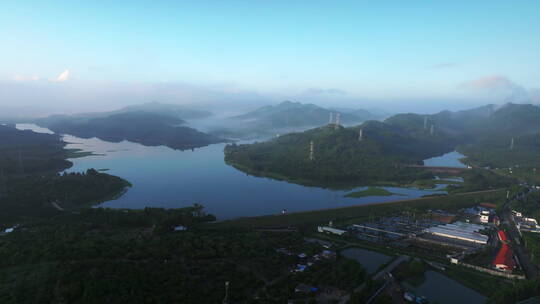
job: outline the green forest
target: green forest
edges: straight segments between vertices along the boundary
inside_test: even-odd
[[[129,112],[113,114],[102,117],[94,117],[86,118],[82,117],[60,116],[53,116],[43,119],[37,120],[36,123],[41,126],[46,127],[57,133],[64,134],[69,134],[84,138],[96,137],[107,141],[116,142],[126,140],[149,146],[165,145],[174,149],[183,150],[206,146],[207,145],[225,141],[219,138],[182,125],[184,121],[177,117],[156,113],[140,111],[131,111]]]
[[[95,205],[113,198],[123,192],[125,188],[131,186],[128,182],[118,177],[98,172],[92,168],[83,173],[64,173],[60,175],[34,175],[23,177],[5,177],[0,180],[0,222],[5,223],[16,223],[22,220],[28,220],[56,215],[61,212],[77,210]]]
[[[227,145],[225,149],[225,161],[239,169],[252,174],[268,176],[290,180],[300,183],[308,184],[329,185],[341,182],[353,182],[359,184],[373,182],[395,181],[409,183],[415,180],[432,178],[432,174],[410,166],[422,164],[422,159],[430,156],[446,152],[452,147],[445,143],[431,140],[428,133],[421,136],[412,136],[392,126],[378,122],[372,121],[362,125],[363,139],[359,140],[359,127],[346,128],[329,125],[299,133],[287,134],[266,142],[240,145],[235,144]],[[310,145],[313,141],[313,159],[310,159]]]
[[[383,122],[368,121],[358,126],[345,128],[340,126],[329,125],[297,133],[286,134],[265,142],[258,142],[251,144],[230,144],[225,147],[225,161],[238,169],[251,174],[287,180],[302,184],[323,186],[341,183],[368,184],[391,182],[406,184],[431,178],[430,173],[412,167],[422,165],[424,159],[446,153],[456,149],[466,155],[466,162],[475,166],[496,168],[503,167],[528,168],[532,172],[534,168],[540,167],[540,161],[537,156],[540,152],[540,108],[529,105],[508,104],[498,108],[490,105],[470,110],[455,112],[444,111],[433,115],[407,114],[400,114],[390,117]],[[313,142],[313,154],[311,157],[311,142]],[[363,135],[360,141],[360,129]]]
[[[66,214],[56,217],[54,221],[45,221],[27,225],[23,228],[0,238],[0,303],[89,303],[220,303],[225,294],[225,281],[230,283],[229,295],[231,303],[282,303],[295,296],[294,289],[297,284],[327,285],[350,291],[363,282],[366,273],[358,263],[342,258],[320,262],[301,274],[293,274],[289,271],[302,260],[295,255],[284,255],[275,249],[282,248],[298,253],[302,252],[311,256],[324,250],[320,244],[305,243],[300,233],[267,233],[235,228],[215,230],[201,227],[204,223],[215,218],[204,213],[199,205],[189,208],[170,210],[151,208],[139,210],[87,209],[78,214]],[[187,227],[186,231],[173,231],[176,224]]]
[[[65,169],[71,167],[71,163],[65,159],[71,151],[64,149],[65,144],[58,135],[43,134],[36,133],[28,130],[22,131],[11,127],[0,125],[0,179],[2,176],[17,175],[40,174],[52,172],[57,172]]]

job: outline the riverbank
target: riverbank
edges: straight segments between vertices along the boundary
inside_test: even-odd
[[[424,210],[431,209],[458,210],[457,209],[473,206],[484,201],[497,201],[505,198],[505,189],[495,189],[444,196],[397,200],[395,201],[376,203],[369,203],[347,207],[330,208],[301,212],[295,212],[286,214],[251,217],[246,217],[209,224],[214,227],[277,227],[300,226],[320,223],[332,220],[345,220],[365,218],[391,213],[397,211],[411,208]]]

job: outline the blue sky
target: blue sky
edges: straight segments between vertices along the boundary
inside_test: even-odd
[[[249,96],[267,96],[269,100],[285,98],[308,99],[324,102],[337,99],[351,104],[379,100],[397,103],[409,100],[476,100],[503,99],[516,90],[522,95],[533,95],[540,86],[540,1],[222,1],[11,1],[2,4],[0,12],[0,78],[4,86],[21,86],[21,82],[40,82],[40,86],[59,86],[43,82],[54,80],[70,83],[72,99],[77,99],[78,90],[102,89],[122,83],[122,87],[173,84],[229,93],[245,92]],[[9,97],[18,91],[9,87]]]

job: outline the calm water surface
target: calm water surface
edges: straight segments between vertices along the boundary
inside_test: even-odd
[[[418,287],[406,286],[411,289],[418,295],[425,296],[432,302],[436,301],[438,303],[444,304],[467,303],[475,304],[478,303],[484,303],[487,298],[475,291],[464,286],[440,273],[433,271],[426,271],[425,275],[426,278],[423,284]]]
[[[391,257],[380,253],[368,250],[357,248],[349,248],[340,252],[341,255],[347,258],[355,260],[359,263],[366,269],[369,274],[373,274],[380,266],[388,262],[392,259]]]
[[[424,160],[424,165],[427,166],[433,166],[452,167],[464,168],[468,167],[459,160],[466,157],[462,154],[456,151],[454,151],[445,154],[441,156],[431,158]]]
[[[331,190],[320,188],[303,186],[266,178],[250,176],[224,163],[223,150],[225,144],[217,144],[189,151],[178,151],[164,146],[150,147],[126,141],[115,143],[103,141],[96,138],[86,139],[65,135],[63,140],[68,142],[67,148],[75,148],[93,152],[99,155],[70,159],[74,165],[66,171],[79,172],[90,168],[110,170],[106,173],[122,177],[134,185],[121,198],[103,203],[104,207],[123,208],[135,208],[154,207],[177,208],[199,203],[205,206],[206,210],[221,219],[249,216],[277,214],[286,208],[289,212],[348,206],[369,203],[381,203],[400,199],[415,198],[430,194],[444,193],[436,190],[421,190],[410,188],[383,187],[388,190],[399,195],[376,197],[348,198],[342,197],[350,191]],[[26,124],[18,124],[18,129],[31,129],[37,132],[50,132],[49,130]],[[352,190],[357,191],[366,187],[360,187]]]

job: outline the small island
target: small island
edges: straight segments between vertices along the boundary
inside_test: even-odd
[[[347,193],[349,194],[344,195],[344,197],[351,198],[357,198],[373,196],[384,196],[401,195],[399,194],[393,193],[383,188],[373,187],[367,187],[369,188],[363,190]]]

